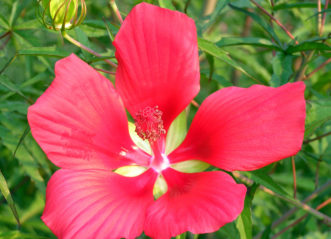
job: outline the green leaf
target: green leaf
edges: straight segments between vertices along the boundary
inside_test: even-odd
[[[45,73],[46,72],[42,72],[38,74],[29,79],[26,80],[18,87],[24,92],[25,89],[30,86],[43,81],[49,78],[49,74]]]
[[[289,196],[287,192],[272,179],[266,172],[259,170],[258,171],[254,171],[246,172],[246,176],[247,174],[254,182],[258,183],[275,192],[285,197],[287,197]]]
[[[3,145],[9,149],[13,154],[16,152],[15,157],[16,157],[26,173],[36,184],[39,190],[44,193],[45,191],[45,184],[44,180],[41,175],[39,169],[40,167],[38,161],[33,154],[24,139],[26,124],[21,118],[21,117],[16,114],[12,113],[0,114],[0,121],[3,126],[2,128],[3,132],[0,136],[2,140]],[[32,140],[32,138],[29,139]]]
[[[272,231],[271,229],[271,225],[269,225],[263,232],[262,237],[261,235],[261,239],[269,239]]]
[[[176,236],[176,239],[186,239],[186,235],[187,233],[186,232],[180,235]]]
[[[278,37],[271,26],[265,22],[268,22],[266,21],[256,14],[246,10],[242,8],[237,7],[231,4],[228,5],[235,10],[239,11],[249,16],[257,23],[270,35],[272,39],[274,39],[279,46],[281,46],[281,43]]]
[[[206,57],[209,64],[209,82],[212,78],[214,73],[215,68],[214,57],[211,55],[207,53],[206,52]]]
[[[5,102],[0,102],[0,111],[7,112],[17,111],[18,112],[24,115],[28,114],[27,113],[27,107],[30,106],[26,103],[21,101],[3,101]]]
[[[1,232],[0,235],[0,239],[48,239],[48,237],[38,236],[34,234],[29,234],[23,233],[19,231],[8,231],[6,232]]]
[[[302,42],[302,43],[295,45],[290,45],[286,50],[286,52],[290,54],[292,53],[304,51],[311,50],[312,50],[330,51],[331,47],[325,44],[316,42]]]
[[[220,15],[223,9],[227,6],[230,1],[231,0],[224,0],[222,1],[217,1],[217,4],[214,10],[209,17],[209,21],[202,26],[202,30],[204,31],[211,26]]]
[[[40,27],[40,22],[36,19],[31,19],[33,20],[25,21],[22,23],[14,26],[14,30],[24,30],[39,29]]]
[[[12,92],[21,96],[25,99],[28,100],[28,96],[27,98],[20,90],[19,87],[18,87],[9,80],[7,76],[3,75],[0,75],[0,85],[3,85],[4,86]]]
[[[307,104],[307,109],[308,107],[305,128],[305,139],[309,138],[315,131],[318,128],[328,121],[331,120],[331,99],[329,98],[324,98],[326,99],[321,99],[316,101],[312,101]]]
[[[287,9],[298,8],[316,8],[316,3],[313,3],[304,2],[300,3],[286,3],[276,4],[273,8],[274,11]],[[324,8],[324,4],[322,4],[322,8]]]
[[[236,69],[240,71],[247,76],[253,80],[259,83],[263,83],[253,77],[252,75],[248,73],[246,69],[244,69],[244,66],[235,61],[229,57],[227,52],[221,49],[213,43],[201,38],[198,38],[198,45],[201,50],[206,52],[209,54],[214,56],[220,60],[230,65]]]
[[[217,237],[216,238],[236,239],[238,239],[240,238],[240,235],[235,224],[235,222],[230,222],[232,223],[228,223],[221,227],[216,233]]]
[[[9,25],[13,27],[15,25],[16,21],[20,15],[21,13],[27,6],[30,2],[29,0],[16,0],[13,4],[11,14],[9,20]]]
[[[168,130],[167,134],[166,143],[166,147],[165,151],[167,155],[170,153],[180,145],[184,139],[186,135],[187,131],[187,127],[186,122],[187,124],[187,113],[185,109],[172,123]]]
[[[236,222],[236,226],[240,234],[240,238],[243,239],[251,239],[252,237],[252,218],[251,211],[252,201],[254,197],[257,187],[258,189],[259,184],[254,183],[249,189],[247,194],[245,198],[244,207],[243,211],[242,212],[239,216]]]
[[[108,21],[104,20],[104,22],[108,35],[111,42],[113,42],[115,37],[114,36],[114,35],[111,30],[111,26],[112,26]]]
[[[8,30],[10,28],[9,24],[7,20],[4,16],[0,15],[0,27],[2,27],[4,29]]]
[[[169,9],[174,10],[176,10],[174,6],[172,4],[171,0],[158,0],[160,7]]]
[[[97,28],[93,26],[90,25],[92,24],[82,24],[81,26],[80,24],[80,29],[89,37],[103,37],[108,35],[106,28],[104,26],[101,28]]]
[[[248,45],[259,46],[277,50],[282,50],[282,49],[267,39],[263,38],[251,37],[223,37],[221,40],[216,43],[217,46],[222,47],[231,46],[244,45]]]
[[[223,87],[228,87],[232,86],[232,83],[224,78],[224,77],[217,74],[214,74],[212,80],[216,81],[219,84]]]
[[[292,74],[293,74],[292,66],[293,58],[295,58],[291,55],[287,55],[282,52],[277,52],[276,56],[272,59],[273,74],[271,80],[271,86],[277,87],[286,84],[289,80]]]
[[[23,209],[25,210],[21,210],[20,215],[20,220],[22,225],[25,226],[26,222],[30,221],[28,220],[36,216],[39,216],[43,212],[45,205],[45,195],[40,192],[36,192],[33,198],[33,201],[28,205],[29,206]]]
[[[18,225],[20,225],[19,217],[16,209],[15,204],[10,193],[10,191],[8,187],[7,183],[0,169],[0,189],[2,194],[6,200],[16,220]]]
[[[90,43],[87,35],[78,27],[77,27],[74,29],[78,39],[78,41],[89,48],[91,48],[91,44]],[[93,58],[91,54],[86,51],[82,49],[81,50],[81,51],[83,55],[86,60],[86,61],[90,61]]]
[[[60,58],[68,57],[69,53],[65,51],[60,51],[55,49],[55,47],[32,47],[32,48],[20,50],[18,51],[18,55],[23,55],[42,56],[53,57]]]
[[[331,9],[325,9],[319,12],[316,12],[316,13],[310,16],[306,19],[306,21],[310,20],[312,18],[324,13],[330,12],[331,10]]]

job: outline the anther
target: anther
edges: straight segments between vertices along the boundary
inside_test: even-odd
[[[136,127],[135,131],[138,135],[140,137],[144,140],[146,139],[152,142],[153,142],[160,138],[162,134],[165,134],[166,132],[163,126],[162,114],[163,114],[161,110],[158,109],[158,105],[154,107],[146,107],[142,110],[140,110],[136,113],[135,118],[135,123]]]

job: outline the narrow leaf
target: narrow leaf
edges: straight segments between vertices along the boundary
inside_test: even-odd
[[[291,55],[284,54],[283,52],[277,52],[276,56],[272,59],[273,74],[271,80],[271,86],[278,87],[285,84],[289,81],[292,74],[293,74],[292,66],[293,58],[295,58]]]
[[[304,51],[311,50],[312,50],[330,51],[331,47],[325,44],[316,42],[304,42],[296,45],[293,45],[289,46],[286,50],[286,52],[290,54],[292,53]]]
[[[300,2],[302,3],[286,3],[276,4],[273,8],[274,11],[287,9],[296,8],[316,8],[316,3]],[[322,5],[322,8],[324,8],[324,4],[320,4]]]
[[[9,80],[7,76],[3,75],[0,75],[0,85],[3,85],[4,86],[12,92],[21,96],[28,101],[29,100],[28,97],[27,97],[20,91],[19,87],[18,87]]]
[[[90,43],[87,35],[78,27],[77,27],[74,29],[77,36],[79,42],[83,44],[81,45],[88,46],[86,47],[91,48],[91,44]],[[82,49],[81,50],[81,51],[86,61],[90,61],[92,59],[92,55],[86,51]]]
[[[23,233],[19,231],[6,231],[4,232],[0,232],[0,239],[49,239],[49,237],[39,236],[38,236],[34,234],[29,234]]]
[[[169,9],[174,10],[176,10],[174,6],[172,5],[171,0],[158,0],[160,7]]]
[[[282,49],[267,39],[263,38],[251,37],[223,37],[221,40],[216,43],[217,46],[222,47],[230,46],[245,45],[250,45],[259,46],[272,49],[278,50],[282,50]]]
[[[26,134],[24,130],[26,127],[26,122],[23,122],[17,114],[11,113],[0,114],[0,121],[3,126],[3,133],[1,133],[0,138],[4,146],[8,148],[12,153],[16,152],[15,156],[28,176],[33,180],[40,191],[44,193],[45,191],[45,182],[39,171],[40,167],[38,164],[38,161],[27,146],[23,139],[21,140],[22,136]]]
[[[223,9],[227,6],[230,1],[231,0],[225,0],[221,1],[217,1],[217,4],[214,10],[209,17],[209,21],[201,27],[203,31],[210,27],[220,15]]]
[[[253,77],[252,75],[248,73],[246,69],[244,69],[244,66],[243,66],[232,59],[228,56],[228,53],[218,47],[213,43],[201,38],[198,38],[198,45],[201,50],[206,52],[214,56],[220,60],[230,65],[236,69],[240,71],[247,76],[253,80],[259,83],[263,83]]]
[[[254,182],[258,183],[275,192],[285,197],[288,197],[288,193],[271,178],[266,172],[260,171],[250,171],[252,172],[247,172],[247,174]]]
[[[240,234],[240,238],[243,239],[251,239],[252,237],[252,220],[251,209],[252,201],[254,197],[257,187],[258,189],[259,184],[254,183],[249,189],[247,194],[245,198],[244,207],[243,211],[242,212],[239,216],[236,223],[236,226]]]
[[[322,126],[326,122],[331,120],[331,99],[321,99],[317,101],[312,101],[307,104],[308,108],[307,113],[307,117],[305,129],[305,139],[309,138],[315,131],[318,128]]]
[[[50,57],[63,58],[68,56],[69,54],[68,52],[56,50],[55,49],[54,47],[33,47],[29,49],[18,50],[18,55],[23,55],[42,56],[46,56]]]
[[[271,26],[270,25],[266,23],[266,21],[261,18],[261,17],[254,13],[248,11],[242,8],[237,7],[231,4],[228,5],[235,10],[239,11],[249,16],[265,30],[277,43],[279,45],[281,45],[281,43],[278,37]]]
[[[0,169],[0,189],[2,194],[6,200],[17,222],[18,226],[20,225],[19,217],[16,209],[15,204],[10,193],[7,183]]]

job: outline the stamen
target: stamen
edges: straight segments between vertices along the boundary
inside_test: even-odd
[[[143,140],[147,139],[151,142],[153,142],[160,138],[162,134],[165,134],[166,132],[163,125],[162,114],[164,113],[158,109],[158,105],[154,107],[146,107],[142,110],[140,110],[136,113],[135,118],[136,132]]]

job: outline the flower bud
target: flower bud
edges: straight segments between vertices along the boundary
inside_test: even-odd
[[[42,10],[40,15],[45,26],[50,29],[59,30],[71,29],[72,28],[79,25],[84,19],[86,15],[86,5],[84,0],[41,0]]]

